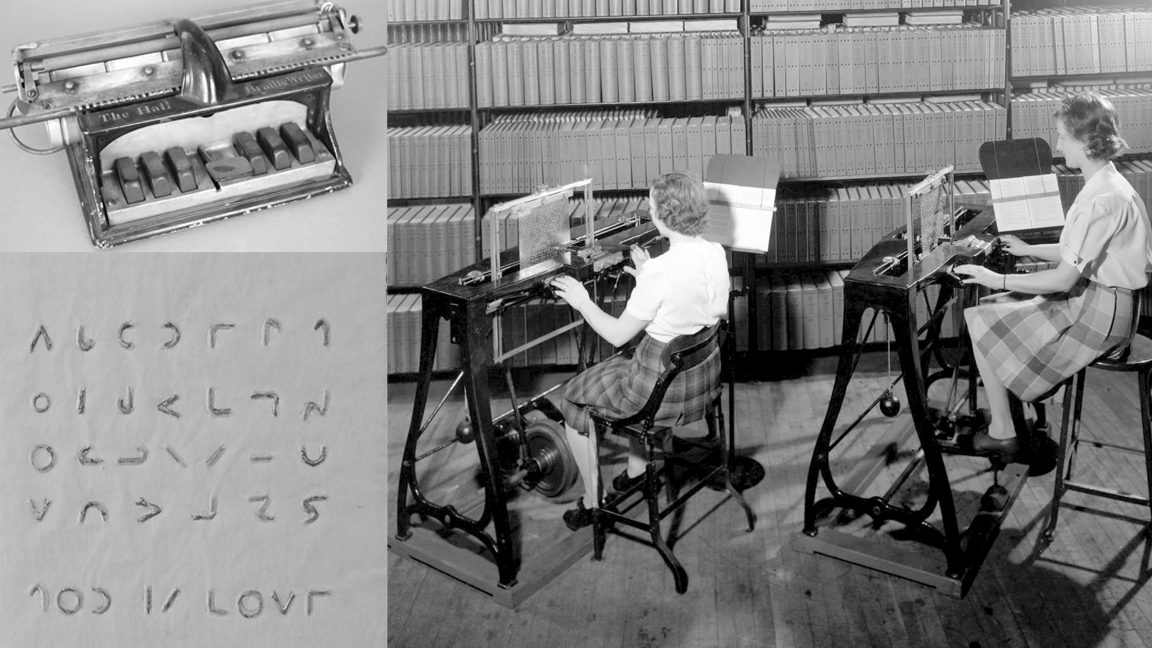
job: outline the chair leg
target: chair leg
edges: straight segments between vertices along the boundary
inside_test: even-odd
[[[1075,460],[1079,450],[1080,434],[1080,427],[1084,394],[1086,382],[1086,369],[1082,369],[1076,376],[1077,389],[1075,395],[1073,418],[1070,424],[1070,444],[1071,452],[1068,458],[1065,480],[1069,481],[1073,479]]]
[[[679,495],[679,482],[675,477],[675,470],[674,435],[669,431],[661,435],[661,447],[659,455],[663,458],[663,464],[665,483],[664,482],[666,500],[667,504],[674,502]],[[648,465],[653,465],[656,454],[653,447],[649,447]]]
[[[599,441],[600,430],[593,426],[589,433],[589,442],[591,449],[590,453],[593,459],[591,469],[593,473],[592,477],[595,481],[595,501],[586,505],[592,507],[593,533],[593,560],[603,560],[603,551],[606,540],[606,519],[602,512],[601,507],[605,505],[603,484],[601,479]]]
[[[1053,539],[1058,517],[1061,500],[1065,492],[1064,481],[1070,477],[1071,463],[1069,459],[1067,477],[1065,471],[1065,464],[1069,441],[1069,427],[1077,424],[1078,420],[1079,408],[1076,408],[1076,417],[1071,416],[1074,405],[1074,399],[1078,401],[1083,385],[1083,370],[1078,376],[1068,380],[1065,389],[1061,420],[1061,428],[1059,445],[1055,471],[1055,480],[1052,500],[1048,520],[1040,536],[1043,541],[1049,542]]]
[[[593,520],[593,560],[599,561],[603,559],[603,551],[606,540],[606,529],[601,508],[597,507],[592,510]]]
[[[1141,418],[1144,448],[1144,455],[1148,493],[1150,514],[1152,514],[1152,417],[1152,395],[1149,391],[1151,387],[1149,371],[1140,371],[1138,377],[1138,383],[1140,391]]]
[[[646,468],[647,476],[646,493],[649,515],[649,530],[652,543],[659,553],[666,564],[672,572],[677,593],[682,594],[687,591],[688,576],[686,571],[682,566],[665,540],[661,530],[660,512],[658,504],[658,485],[656,481],[655,468],[650,465]]]
[[[673,553],[669,545],[665,540],[661,528],[661,512],[659,504],[659,495],[660,485],[658,481],[658,472],[655,466],[655,445],[650,436],[646,441],[647,455],[647,463],[645,470],[644,496],[647,504],[649,533],[653,545],[657,550],[666,564],[673,573],[676,590],[680,595],[686,592],[688,579],[687,573]],[[673,480],[671,470],[667,470],[666,479],[670,484]],[[666,442],[670,442],[672,434],[665,434]]]

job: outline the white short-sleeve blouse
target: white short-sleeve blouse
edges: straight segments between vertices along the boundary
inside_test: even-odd
[[[1148,283],[1147,274],[1152,267],[1152,231],[1145,205],[1128,181],[1109,163],[1089,178],[1069,209],[1059,243],[1060,256],[1063,260],[1076,268],[1087,278],[1107,286],[1134,289],[1142,288]]]
[[[673,243],[667,252],[649,260],[640,271],[624,312],[642,321],[650,321],[644,330],[658,341],[666,342],[679,335],[692,334],[704,327],[713,325],[726,314],[730,282],[726,258],[722,246],[698,238]]]

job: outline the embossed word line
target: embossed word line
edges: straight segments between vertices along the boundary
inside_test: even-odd
[[[314,616],[320,600],[332,596],[332,590],[306,589],[300,597],[303,603],[297,603],[298,598],[295,589],[283,593],[274,589],[266,596],[260,589],[251,589],[240,592],[233,601],[227,594],[219,595],[214,587],[204,591],[204,611],[207,616],[226,617],[234,613],[246,619],[254,619],[264,614],[286,616],[293,615]],[[30,600],[44,613],[57,613],[69,616],[85,611],[102,616],[110,610],[117,599],[106,587],[67,587],[56,590],[37,583],[29,589]],[[178,588],[154,591],[153,586],[147,585],[137,601],[146,615],[170,613],[177,605],[195,605],[193,595]]]

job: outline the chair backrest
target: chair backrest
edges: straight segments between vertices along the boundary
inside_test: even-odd
[[[679,336],[670,341],[665,348],[662,355],[663,370],[643,407],[634,415],[616,421],[617,424],[630,424],[643,421],[646,426],[651,427],[668,388],[679,374],[705,362],[718,345],[720,321],[693,334]]]

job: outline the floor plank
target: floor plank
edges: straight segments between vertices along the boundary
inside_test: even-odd
[[[833,381],[834,362],[826,362],[802,376],[735,385],[738,453],[754,457],[768,471],[765,480],[745,493],[758,518],[755,530],[749,534],[741,508],[722,494],[706,490],[689,504],[675,549],[689,573],[689,592],[676,595],[671,574],[650,545],[610,534],[604,560],[580,559],[513,610],[502,607],[483,594],[408,559],[390,556],[388,609],[389,647],[520,645],[671,648],[678,646],[728,647],[921,646],[1060,648],[1112,646],[1152,648],[1152,591],[1146,585],[1152,573],[1147,508],[1068,493],[1052,543],[1042,547],[1038,537],[1047,519],[1054,474],[1031,477],[1024,486],[966,599],[954,599],[919,584],[828,557],[801,553],[791,547],[803,524],[804,486],[813,442],[822,424]],[[1128,376],[1092,372],[1084,410],[1100,436],[1139,444],[1138,404]],[[1142,494],[1146,490],[1141,459],[1093,449],[1083,451],[1078,466],[1083,473]],[[389,384],[389,506],[396,502],[398,465],[410,419],[413,383]],[[466,490],[475,447],[454,444],[422,466],[421,477],[451,493]],[[845,471],[897,422],[873,412],[838,448],[833,470]],[[851,381],[840,421],[854,417],[892,381],[881,362]],[[954,491],[977,497],[991,482],[990,471],[962,468],[949,459]],[[430,429],[439,440],[449,439],[465,407],[458,393],[450,398]],[[557,518],[567,504],[540,501],[533,510]],[[1049,406],[1053,435],[1058,434],[1059,402]],[[448,382],[436,381],[431,399],[437,403]],[[532,376],[523,393],[554,377]],[[878,480],[891,479],[901,466],[885,466]],[[896,395],[907,402],[901,385]]]

